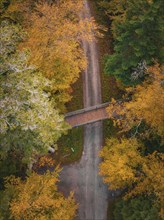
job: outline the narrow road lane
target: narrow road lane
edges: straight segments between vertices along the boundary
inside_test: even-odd
[[[61,190],[67,195],[70,190],[74,190],[76,199],[79,203],[79,210],[77,220],[106,220],[107,212],[108,196],[108,192],[107,187],[103,184],[102,179],[98,174],[98,166],[100,162],[100,158],[98,157],[98,153],[101,148],[103,136],[102,131],[102,122],[96,122],[96,123],[84,126],[84,150],[83,155],[80,162],[64,167],[61,173],[60,177],[61,181],[60,186]],[[87,42],[83,41],[83,47],[86,55],[88,59],[88,67],[84,73],[83,77],[84,101],[84,107],[88,107],[96,105],[101,103],[101,89],[99,68],[98,55],[97,49],[95,41],[91,42]],[[89,8],[88,2],[84,0],[86,11],[82,16],[90,17],[91,15]]]

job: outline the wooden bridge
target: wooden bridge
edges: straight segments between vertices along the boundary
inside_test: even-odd
[[[107,106],[111,103],[107,102],[109,103],[98,104],[100,105],[93,106],[68,113],[65,114],[65,118],[66,122],[70,124],[72,127],[76,127],[91,123],[92,123],[109,118],[109,116],[106,110]]]

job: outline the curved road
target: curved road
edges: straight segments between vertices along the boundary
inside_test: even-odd
[[[76,200],[79,204],[79,208],[77,218],[77,220],[106,220],[107,216],[108,195],[108,191],[107,187],[103,184],[102,179],[98,174],[98,166],[100,162],[100,158],[98,157],[98,153],[101,148],[103,139],[102,128],[102,122],[98,122],[91,124],[84,126],[84,148],[83,155],[80,161],[72,165],[64,166],[60,176],[61,181],[59,186],[62,191],[68,196],[69,191],[74,191]],[[88,66],[86,70],[83,75],[84,103],[84,107],[88,107],[102,103],[101,102],[101,89],[99,68],[98,55],[97,48],[95,40],[90,42],[83,41],[83,47],[86,55],[88,59]],[[83,15],[86,18],[91,16],[89,6],[87,1],[83,1],[86,9]]]

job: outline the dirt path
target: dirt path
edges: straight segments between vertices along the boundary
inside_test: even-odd
[[[96,122],[96,123],[84,126],[84,150],[83,155],[80,162],[64,167],[61,173],[60,177],[61,181],[60,185],[60,189],[67,195],[70,190],[74,190],[76,199],[79,203],[79,210],[77,218],[79,220],[106,220],[107,216],[108,192],[107,187],[103,184],[102,179],[98,174],[98,165],[100,162],[100,158],[98,157],[98,153],[101,148],[102,144],[103,135],[102,134],[102,122]],[[83,47],[86,54],[88,58],[88,67],[83,76],[84,90],[84,107],[88,107],[94,105],[101,104],[101,90],[99,68],[98,55],[97,51],[96,42],[94,41],[89,43],[83,41]],[[86,17],[91,16],[87,0],[85,2],[86,13],[82,15]]]

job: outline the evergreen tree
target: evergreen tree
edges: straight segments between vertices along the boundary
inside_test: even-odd
[[[121,80],[125,83],[134,83],[130,76],[134,69],[140,62],[145,61],[148,65],[153,63],[153,59],[157,59],[161,64],[162,60],[162,53],[163,31],[162,24],[163,26],[162,15],[163,1],[159,0],[149,1],[141,1],[143,0],[136,1],[132,0],[128,2],[126,8],[126,12],[122,21],[118,19],[119,16],[122,16],[122,13],[120,13],[112,19],[117,19],[112,22],[114,23],[113,30],[115,39],[114,54],[107,57],[106,65],[105,69],[106,73],[117,76],[115,77]]]
[[[114,219],[117,220],[159,220],[161,219],[158,214],[159,210],[158,211],[158,207],[153,204],[153,199],[149,197],[147,198],[146,198],[142,196],[138,196],[140,197],[130,199],[128,200],[121,200],[121,201],[116,203],[114,211]]]

